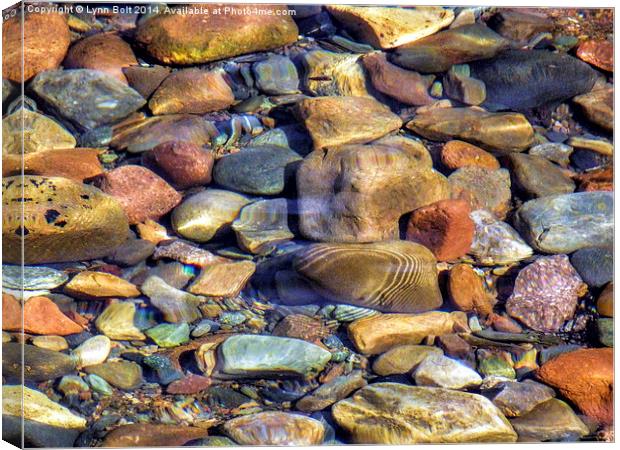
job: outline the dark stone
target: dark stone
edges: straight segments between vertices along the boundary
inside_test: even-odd
[[[74,429],[68,429],[57,427],[26,419],[23,422],[24,442],[22,447],[22,418],[2,414],[2,439],[20,448],[72,448],[80,432],[81,431]]]
[[[609,248],[591,247],[581,249],[572,254],[570,259],[572,264],[575,268],[585,283],[594,287],[601,287],[613,279],[614,270],[613,259],[613,249]]]
[[[603,166],[610,162],[610,158],[607,156],[597,152],[589,150],[583,149],[577,149],[572,152],[570,159],[573,166],[580,171],[585,171]]]
[[[21,378],[22,372],[22,353],[24,360],[24,376],[25,380],[34,382],[53,380],[57,378],[71,373],[75,370],[77,359],[65,354],[59,352],[36,347],[32,345],[24,345],[17,343],[6,343],[2,345],[2,371],[4,377]]]
[[[540,106],[555,101],[562,101],[588,91],[592,88],[597,77],[597,73],[587,64],[569,55],[536,50],[532,51],[511,50],[501,54],[490,60],[478,61],[471,64],[471,76],[482,80],[486,87],[486,99],[482,106],[491,110],[500,110],[507,109],[521,111]]]
[[[155,246],[152,242],[141,239],[131,239],[128,240],[115,250],[107,259],[110,262],[122,266],[133,266],[145,260],[153,254]]]
[[[517,154],[516,153],[509,156],[509,160],[513,181],[518,188],[526,192],[529,196],[534,198],[557,194],[564,194],[574,192],[575,188],[574,182],[557,166],[545,158],[521,153]]]

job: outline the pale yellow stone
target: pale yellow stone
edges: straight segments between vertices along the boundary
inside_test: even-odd
[[[65,293],[70,296],[87,299],[117,297],[135,297],[140,295],[140,291],[131,283],[114,275],[102,272],[84,271],[76,275],[64,288]]]
[[[17,155],[22,153],[22,136],[24,141],[23,149],[23,153],[30,153],[43,150],[76,148],[76,140],[71,133],[70,133],[58,123],[52,119],[39,113],[22,108],[6,117],[2,121],[2,155],[11,154]]]
[[[95,323],[97,329],[111,339],[116,340],[145,340],[146,336],[134,325],[133,321],[135,313],[135,305],[130,302],[120,302],[109,305],[97,319]]]
[[[61,336],[48,335],[46,336],[37,336],[32,339],[32,344],[40,348],[56,351],[60,351],[65,350],[69,347],[66,339]]]
[[[254,262],[249,261],[241,261],[239,262],[215,264],[205,267],[193,283],[189,286],[188,291],[193,294],[201,295],[211,297],[233,297],[238,295],[255,271],[256,267]]]

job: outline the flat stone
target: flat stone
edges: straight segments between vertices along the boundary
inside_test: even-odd
[[[458,101],[467,105],[480,105],[486,100],[486,86],[481,80],[450,70],[447,73],[443,80],[443,86],[448,97]]]
[[[118,340],[146,340],[145,335],[134,325],[134,319],[136,311],[135,304],[131,302],[118,302],[110,305],[102,312],[96,320],[95,325],[99,331],[111,339]]]
[[[126,84],[127,80],[123,72],[123,68],[139,64],[129,44],[125,41],[117,34],[113,32],[95,34],[79,40],[72,45],[63,63],[64,69],[90,69],[106,73],[116,78],[121,82]]]
[[[172,114],[203,114],[228,108],[235,100],[233,92],[224,79],[222,71],[207,71],[194,68],[175,71],[166,78],[152,95],[149,101],[148,105],[153,115]]]
[[[133,362],[120,360],[121,361],[112,361],[86,367],[85,371],[90,374],[98,375],[113,386],[125,390],[136,390],[143,382],[141,366]]]
[[[107,260],[114,264],[126,267],[134,266],[144,261],[152,255],[155,249],[155,244],[145,239],[129,239],[108,256]]]
[[[319,344],[322,339],[332,335],[332,330],[324,325],[320,319],[315,318],[302,314],[292,314],[284,317],[275,327],[272,332],[273,336],[278,336],[302,339],[312,343]]]
[[[436,100],[429,95],[429,89],[434,79],[434,76],[423,76],[413,71],[403,69],[389,62],[385,54],[380,52],[367,54],[363,58],[363,64],[369,75],[374,88],[378,91],[395,99],[404,104],[418,106],[430,104]]]
[[[152,339],[159,347],[175,347],[189,342],[189,327],[187,323],[183,323],[179,324],[161,324],[147,330],[146,335]]]
[[[242,207],[250,203],[250,199],[240,194],[218,189],[208,189],[204,191],[186,198],[173,212],[171,216],[172,226],[176,233],[188,239],[198,242],[207,242],[215,236],[219,236],[230,230],[230,226],[237,217]]]
[[[223,426],[224,432],[238,444],[247,446],[252,445],[275,446],[282,445],[305,446],[320,445],[323,441],[325,430],[323,424],[317,420],[301,415],[276,411],[262,412],[232,419],[225,422]]]
[[[294,175],[298,162],[302,160],[301,156],[294,151],[274,146],[259,146],[255,147],[247,147],[236,153],[225,156],[219,159],[214,167],[213,174],[214,181],[226,188],[244,193],[260,195],[277,195],[283,191],[287,183]]]
[[[534,442],[557,441],[563,442],[570,441],[577,441],[582,437],[590,433],[589,428],[577,417],[568,404],[558,399],[550,399],[545,402],[538,405],[531,411],[525,415],[511,420],[511,424],[517,433],[519,442]]]
[[[219,348],[222,359],[222,372],[227,375],[248,377],[281,376],[299,376],[303,377],[320,372],[331,358],[331,353],[318,346],[302,340],[264,335],[236,335],[228,338]]]
[[[577,271],[585,283],[594,287],[601,287],[613,280],[613,250],[610,248],[590,247],[578,250],[570,256],[570,260],[572,265]]]
[[[2,171],[3,177],[21,175],[22,170],[26,174],[45,176],[64,177],[81,183],[85,180],[93,178],[102,174],[104,170],[99,158],[103,150],[87,148],[71,148],[65,149],[42,150],[24,155],[5,155],[2,160]]]
[[[147,102],[140,94],[112,76],[95,70],[82,69],[58,70],[41,72],[32,82],[31,87],[48,105],[56,110],[65,118],[86,129],[92,129],[119,121],[142,107]]]
[[[70,32],[66,17],[63,14],[48,10],[40,13],[30,12],[26,14],[15,14],[3,22],[2,33],[3,37],[2,46],[2,57],[3,63],[2,77],[18,83],[24,83],[39,73],[48,70],[55,69],[61,64],[70,44]],[[24,69],[22,74],[22,62],[25,62]]]
[[[326,9],[339,22],[343,24],[346,29],[354,34],[360,39],[376,48],[389,49],[413,42],[430,35],[447,26],[454,20],[454,14],[452,10],[434,6],[419,6],[415,8],[407,8],[369,7],[342,5],[329,5]]]
[[[519,208],[515,215],[515,223],[517,228],[532,247],[539,251],[547,253],[570,253],[582,248],[596,246],[612,246],[613,226],[613,195],[609,192],[580,192],[569,194],[552,196],[528,201]]]
[[[448,178],[451,190],[451,197],[454,199],[459,199],[467,201],[472,211],[483,209],[493,213],[497,218],[502,219],[505,217],[511,206],[512,195],[511,190],[510,173],[505,169],[499,169],[495,170],[478,167],[467,166],[459,169],[452,173]]]
[[[122,71],[130,86],[139,93],[146,99],[148,99],[170,73],[171,69],[165,66],[155,65],[148,67],[137,65],[123,68]]]
[[[140,295],[140,291],[131,283],[123,279],[109,273],[90,271],[82,271],[70,280],[64,287],[64,292],[68,295],[77,298],[89,300],[94,300],[103,298],[116,297],[126,298],[129,297],[136,297]]]
[[[355,444],[383,444],[450,443],[481,442],[515,442],[517,436],[508,421],[490,401],[479,395],[440,388],[411,386],[394,383],[375,383],[360,390],[351,398],[338,402],[331,410],[337,424],[349,433]]]
[[[567,142],[568,145],[575,147],[575,149],[587,152],[591,152],[604,160],[604,158],[613,156],[613,151],[614,147],[612,142],[602,137],[595,137],[591,135],[587,135],[585,136],[572,136]]]
[[[2,120],[2,144],[3,166],[5,156],[10,155],[22,156],[22,147],[24,155],[41,151],[59,149],[67,150],[76,147],[76,139],[71,133],[56,121],[49,117],[34,111],[24,108],[19,108],[18,110],[5,116]],[[22,135],[23,137],[23,148],[22,145]]]
[[[52,380],[71,373],[76,369],[77,359],[65,354],[55,351],[41,348],[30,345],[25,345],[10,342],[2,344],[2,371],[5,377],[9,377],[19,380],[24,379],[28,381],[40,382],[45,381]]]
[[[566,255],[553,255],[540,258],[520,271],[515,282],[514,290],[506,303],[506,309],[509,315],[517,319],[529,327],[538,331],[551,332],[557,332],[564,322],[572,318],[576,312],[578,298],[586,292],[586,287],[576,271],[571,265]]]
[[[500,52],[509,47],[509,41],[496,33],[486,26],[480,23],[476,23],[439,32],[397,48],[392,57],[392,61],[403,67],[426,73],[434,73],[447,71],[452,65],[465,63],[482,59],[492,58]]]
[[[508,39],[524,44],[537,34],[552,31],[553,25],[552,21],[542,15],[534,14],[516,9],[502,9],[502,10],[495,14],[491,19],[491,27],[497,32]]]
[[[613,43],[605,40],[586,40],[579,45],[576,52],[577,57],[586,62],[596,67],[609,72],[614,72],[614,54]]]
[[[150,299],[151,304],[162,312],[165,320],[172,323],[187,322],[192,322],[203,316],[197,308],[201,301],[200,297],[173,287],[169,285],[159,277],[151,275],[144,282],[141,287],[142,293]]]
[[[523,114],[509,112],[503,113],[491,113],[479,108],[469,108],[434,108],[418,113],[414,119],[406,124],[407,128],[428,139],[439,141],[446,141],[458,139],[480,146],[488,150],[498,153],[520,152],[530,147],[534,140],[534,130]]]
[[[398,345],[377,357],[371,369],[377,374],[383,376],[406,374],[410,373],[425,359],[431,355],[443,355],[443,351],[439,348],[431,346],[419,345]]]
[[[474,224],[470,217],[470,206],[463,200],[443,200],[415,210],[411,213],[407,226],[406,239],[419,243],[430,249],[439,261],[453,260],[465,255],[469,251],[474,235]]]
[[[204,268],[200,274],[188,288],[188,291],[194,294],[212,297],[234,297],[238,295],[245,286],[250,278],[254,273],[256,269],[255,263],[251,261],[240,261],[238,262],[224,263],[211,265]]]
[[[495,157],[489,153],[471,144],[462,141],[452,140],[443,145],[441,152],[441,161],[443,165],[450,169],[455,170],[464,167],[472,166],[495,170],[500,168],[499,163]]]
[[[70,411],[70,410],[51,400],[43,393],[25,386],[19,385],[3,385],[2,390],[2,403],[3,415],[15,416],[47,425],[69,430],[73,429],[82,430],[86,428],[86,420]]]
[[[367,145],[345,145],[312,152],[304,159],[297,173],[298,202],[300,210],[300,232],[304,237],[314,240],[333,242],[371,242],[399,238],[399,221],[402,215],[416,209],[449,197],[448,183],[444,176],[433,170],[430,154],[420,142],[402,137],[389,136]]]
[[[153,255],[153,259],[157,260],[167,258],[189,265],[200,267],[205,267],[217,262],[228,262],[228,259],[221,257],[201,248],[180,240],[171,240],[161,244],[157,247]]]
[[[525,154],[511,154],[509,158],[511,173],[515,182],[516,187],[527,193],[529,197],[536,198],[553,195],[572,193],[575,189],[575,183],[557,166],[543,157]]]
[[[431,386],[457,390],[471,388],[479,386],[482,382],[482,378],[473,370],[455,360],[442,355],[429,355],[420,363],[413,373],[413,377],[417,386]]]
[[[345,398],[358,389],[367,385],[366,381],[362,376],[362,370],[356,370],[345,376],[339,376],[321,386],[310,394],[297,401],[295,408],[301,411],[308,412],[324,410],[336,402]]]
[[[470,215],[475,225],[475,232],[473,241],[470,249],[470,253],[476,260],[479,264],[488,265],[493,265],[508,264],[528,258],[533,255],[533,250],[526,243],[516,231],[506,223],[497,219],[494,215],[487,211],[483,210],[472,211]]]
[[[32,344],[37,347],[44,349],[60,352],[69,348],[68,344],[65,338],[61,336],[51,335],[45,336],[37,336],[32,339]]]
[[[311,136],[315,150],[330,146],[345,144],[357,144],[366,143],[379,138],[401,127],[402,123],[401,119],[390,111],[388,107],[371,98],[359,97],[320,97],[304,99],[298,105],[298,114]]]
[[[601,89],[595,90],[575,97],[571,100],[578,105],[590,121],[608,131],[613,131],[613,122],[614,118],[613,105],[613,86]]]
[[[386,314],[360,319],[353,322],[348,326],[348,335],[358,351],[365,355],[372,355],[382,353],[398,345],[421,343],[424,338],[430,335],[436,336],[468,330],[466,315],[462,312],[456,312],[450,313],[434,311],[420,314]]]
[[[145,167],[134,165],[124,165],[116,168],[106,173],[99,182],[102,191],[116,198],[123,208],[131,224],[143,222],[149,219],[156,220],[170,211],[181,202],[182,196],[161,178]]]
[[[559,390],[563,397],[569,400],[578,407],[580,411],[600,423],[609,424],[613,423],[613,348],[588,348],[568,352],[555,357],[541,366],[536,375],[542,382]]]
[[[296,67],[288,57],[280,55],[272,55],[265,60],[253,64],[252,69],[258,89],[267,94],[272,95],[294,94],[299,92],[299,79]]]
[[[152,164],[161,172],[163,176],[180,189],[185,189],[190,187],[206,185],[210,183],[214,159],[213,153],[194,144],[189,142],[177,141],[171,141],[159,145],[149,152],[145,153],[144,160],[147,164]]]
[[[116,200],[94,187],[58,177],[27,176],[22,177],[9,177],[3,179],[3,259],[5,263],[26,264],[88,260],[106,256],[125,240],[129,231],[127,220],[121,206]],[[22,241],[24,245],[24,257],[22,261],[21,249]],[[24,202],[18,199],[29,198],[33,201]]]
[[[542,157],[556,163],[565,168],[570,164],[570,156],[574,149],[568,145],[560,143],[543,143],[534,146],[528,150],[528,154],[534,156]]]
[[[283,198],[278,199],[260,200],[245,206],[241,211],[238,218],[232,224],[232,228],[236,234],[237,242],[242,250],[255,254],[260,254],[274,248],[275,244],[292,239],[294,235],[290,230],[288,226],[288,209],[287,200]]]
[[[182,446],[191,441],[205,437],[208,433],[207,429],[184,425],[159,424],[145,423],[123,425],[106,434],[105,438],[100,446],[105,447],[149,447],[166,446],[177,447]]]
[[[553,389],[545,385],[529,379],[519,382],[508,382],[502,383],[499,391],[491,396],[492,401],[502,412],[507,418],[524,416],[531,411],[537,406],[555,397],[555,393]]]
[[[406,241],[385,241],[368,244],[314,244],[307,247],[297,254],[293,263],[295,271],[309,281],[314,290],[324,297],[336,302],[356,305],[391,312],[421,312],[431,310],[440,306],[442,301],[437,282],[436,260],[430,251],[422,245]]]
[[[32,334],[65,336],[83,331],[83,328],[66,316],[54,302],[48,298],[40,296],[31,297],[25,303],[23,310],[23,321],[22,318],[22,308],[20,302],[10,295],[3,293],[2,300],[2,329],[8,331],[21,331]]]
[[[586,64],[565,53],[555,53],[544,50],[509,50],[490,60],[482,61],[477,61],[471,64],[471,72],[472,76],[483,81],[486,87],[486,99],[483,105],[492,110],[505,109],[520,111],[540,106],[555,101],[562,101],[591,90],[597,76],[596,72]]]
[[[442,349],[446,356],[464,361],[468,361],[473,354],[473,347],[456,333],[452,333],[450,334],[445,334],[437,337],[435,342],[438,347]]]
[[[316,97],[324,96],[329,97],[339,96],[366,97],[374,100],[377,93],[373,92],[359,54],[338,53],[322,50],[314,50],[303,54],[302,59],[305,75],[303,84],[306,90]]]

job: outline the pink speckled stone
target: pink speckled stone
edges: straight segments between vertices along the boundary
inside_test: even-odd
[[[568,255],[554,255],[540,258],[520,271],[517,277],[513,292],[507,301],[506,308],[509,315],[517,319],[534,330],[545,332],[554,332],[559,330],[563,323],[574,316],[578,298],[585,293],[587,287],[569,261]]]

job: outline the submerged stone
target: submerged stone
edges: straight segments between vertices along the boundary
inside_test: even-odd
[[[589,433],[589,428],[575,414],[569,405],[558,399],[550,399],[545,402],[538,405],[531,411],[525,415],[511,420],[511,424],[517,433],[519,442],[572,441],[578,440]]]
[[[241,211],[238,218],[233,222],[232,227],[236,235],[240,248],[255,254],[268,251],[277,243],[291,239],[294,237],[288,226],[288,208],[286,199],[282,199],[265,200],[261,200],[245,206]]]
[[[513,263],[530,257],[533,253],[532,249],[510,225],[498,219],[488,211],[482,210],[478,210],[471,213],[471,217],[475,225],[475,229],[474,238],[469,252],[476,260],[479,264],[488,265],[497,265]]]

